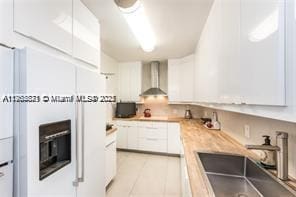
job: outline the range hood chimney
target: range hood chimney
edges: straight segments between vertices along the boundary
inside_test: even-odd
[[[160,75],[159,71],[160,63],[159,61],[153,61],[150,66],[151,72],[151,88],[150,88],[142,93],[140,96],[167,96],[167,95],[164,91],[160,89],[160,79],[159,81]]]

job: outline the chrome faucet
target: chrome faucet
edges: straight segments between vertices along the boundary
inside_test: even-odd
[[[277,170],[277,177],[282,180],[288,180],[288,133],[284,132],[277,131],[276,134],[276,146],[266,145],[248,145],[244,146],[248,149],[262,150],[275,151],[276,151],[277,160],[276,164]]]

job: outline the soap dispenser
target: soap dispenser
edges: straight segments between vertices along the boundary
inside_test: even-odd
[[[261,164],[266,168],[275,169],[276,167],[276,156],[275,151],[268,150],[264,150],[263,153],[264,154],[262,158],[261,159]],[[261,145],[267,146],[271,146],[271,143],[270,136],[266,135],[263,136],[264,140],[264,144]]]

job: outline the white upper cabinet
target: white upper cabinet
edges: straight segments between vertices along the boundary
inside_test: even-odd
[[[15,0],[14,3],[14,31],[62,51],[76,58],[94,66],[98,67],[100,60],[100,25],[97,19],[83,3],[79,0]]]
[[[240,85],[239,81],[241,76],[240,69],[240,0],[221,0],[220,3],[220,36],[220,54],[218,64],[219,75],[217,76],[219,80],[219,85],[218,83],[219,91],[219,97],[218,99],[219,103],[241,103]]]
[[[194,59],[194,55],[190,55],[181,59],[169,59],[168,62],[168,97],[170,102],[190,102],[194,101]]]
[[[285,1],[281,0],[215,0],[206,23],[197,47],[196,52],[195,85],[195,100],[200,102],[235,104],[274,105],[285,105],[285,9]]]
[[[93,65],[98,66],[100,61],[100,25],[97,19],[83,3],[79,0],[74,0],[73,3],[73,55],[74,57]]]
[[[243,102],[249,104],[278,105],[285,105],[285,25],[285,0],[241,0],[241,54],[241,79],[242,95],[244,98]]]
[[[72,54],[72,0],[29,0],[31,1],[23,0],[14,0],[14,31],[44,43],[60,50],[68,54]]]
[[[140,62],[128,62],[126,63],[119,63],[118,66],[118,91],[117,100],[120,101],[132,101],[136,102],[140,100],[141,89],[142,79],[142,63]]]
[[[221,45],[220,43],[222,38],[221,29],[221,0],[216,0],[213,5],[208,17],[207,21],[205,25],[196,50],[196,61],[195,80],[196,86],[196,101],[201,102],[219,103],[219,89],[221,78],[220,74],[221,66],[220,68],[221,60],[220,62],[221,50]]]

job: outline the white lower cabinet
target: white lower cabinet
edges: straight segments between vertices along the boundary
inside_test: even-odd
[[[150,127],[144,127],[139,129],[139,136],[140,138],[151,139],[167,139],[167,128]]]
[[[117,148],[122,149],[138,149],[138,131],[137,122],[135,121],[118,121],[116,122],[117,132]]]
[[[127,148],[130,149],[138,149],[138,129],[137,125],[131,125],[133,126],[128,126],[127,129]]]
[[[183,197],[192,197],[192,194],[189,179],[187,168],[187,165],[186,160],[184,154],[184,149],[182,144],[181,149],[181,156],[180,163],[181,179],[182,196]]]
[[[2,167],[0,167],[0,190],[1,196],[8,197],[12,197],[13,191],[13,166],[10,162],[9,164]]]
[[[176,154],[180,154],[181,152],[181,143],[180,136],[181,138],[180,129],[180,124],[178,123],[168,123],[168,142],[168,153]]]
[[[127,147],[127,126],[118,125],[117,128],[118,129],[117,134],[117,148],[124,149],[128,148]]]
[[[115,176],[116,174],[116,132],[113,133],[106,137],[105,152],[105,186],[107,186]]]
[[[167,140],[163,139],[151,138],[140,138],[139,141],[139,150],[146,151],[157,152],[161,152],[166,153],[167,151]]]
[[[121,121],[116,121],[116,123],[118,130],[117,144],[117,148],[121,149],[140,150],[142,151],[157,152],[175,154],[180,154],[181,145],[180,140],[180,124],[178,123],[157,122],[149,121],[143,122],[145,121],[125,121],[119,120]]]

